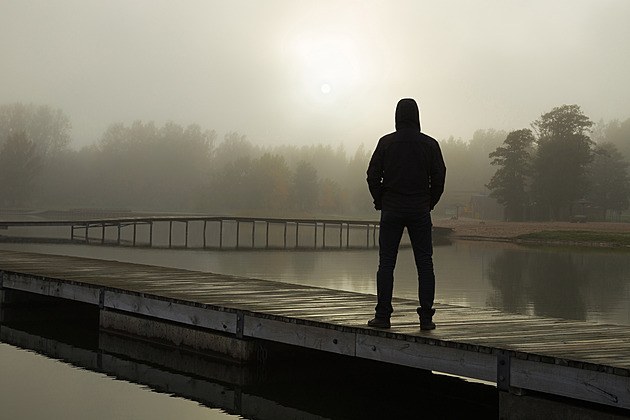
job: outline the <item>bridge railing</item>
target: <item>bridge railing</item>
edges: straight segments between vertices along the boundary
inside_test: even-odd
[[[73,243],[171,248],[234,248],[238,249],[271,248],[368,248],[376,246],[379,222],[374,220],[349,220],[327,219],[210,216],[152,216],[148,217],[131,217],[78,220],[56,220],[0,221],[0,240],[9,241],[59,241]]]

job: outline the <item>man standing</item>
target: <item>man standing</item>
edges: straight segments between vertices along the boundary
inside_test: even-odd
[[[440,148],[436,140],[421,132],[418,106],[414,99],[406,98],[398,102],[395,115],[396,131],[381,138],[372,156],[367,172],[367,180],[376,210],[381,210],[379,245],[379,266],[377,274],[377,304],[374,318],[368,322],[369,326],[380,328],[389,328],[392,311],[393,275],[401,237],[406,226],[409,235],[418,273],[418,290],[420,306],[417,310],[422,330],[431,330],[435,328],[432,318],[435,312],[433,308],[435,289],[435,279],[432,258],[432,225],[430,212],[438,202],[444,190],[446,169]]]

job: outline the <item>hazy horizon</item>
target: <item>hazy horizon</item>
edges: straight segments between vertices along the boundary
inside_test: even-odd
[[[370,150],[381,135],[393,130],[394,105],[402,97],[415,97],[420,105],[423,131],[441,140],[453,136],[468,141],[477,129],[513,130],[527,127],[543,113],[563,104],[578,104],[593,121],[630,118],[630,54],[624,43],[630,36],[630,29],[625,21],[630,14],[630,2],[622,0],[586,1],[446,1],[435,4],[413,1],[235,1],[227,3],[197,0],[168,1],[0,0],[0,46],[4,84],[0,85],[1,104],[20,102],[61,108],[72,121],[72,146],[77,148],[95,143],[111,123],[139,120],[163,125],[167,120],[183,125],[195,123],[220,135],[235,130],[257,145],[341,143],[352,151],[362,143]]]

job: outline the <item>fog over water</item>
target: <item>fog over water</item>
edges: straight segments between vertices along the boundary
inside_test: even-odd
[[[434,3],[410,1],[235,1],[227,2],[191,0],[167,1],[1,0],[0,49],[2,61],[1,103],[33,103],[62,109],[72,120],[73,147],[92,145],[112,122],[155,121],[159,126],[171,120],[184,125],[195,123],[221,134],[237,130],[257,144],[345,144],[351,151],[364,142],[370,148],[379,136],[392,129],[394,103],[401,97],[414,96],[420,103],[424,130],[438,138],[459,137],[467,141],[481,127],[508,131],[525,127],[549,109],[564,104],[578,103],[592,120],[625,119],[630,108],[630,52],[628,48],[630,3],[624,0],[474,1],[458,0]]]

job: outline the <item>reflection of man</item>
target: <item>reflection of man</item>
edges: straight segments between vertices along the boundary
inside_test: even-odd
[[[377,302],[375,317],[367,323],[371,326],[379,328],[389,328],[393,308],[391,303],[393,290],[393,275],[400,242],[405,226],[408,232],[412,246],[418,273],[420,307],[417,309],[422,330],[430,330],[435,328],[432,318],[435,312],[433,305],[435,290],[435,279],[432,258],[432,226],[430,212],[438,202],[444,190],[446,169],[440,148],[436,140],[431,137],[421,133],[418,107],[414,99],[403,99],[398,102],[395,115],[396,131],[381,138],[372,156],[367,172],[367,180],[376,210],[381,210],[379,249],[379,266],[377,274]]]

